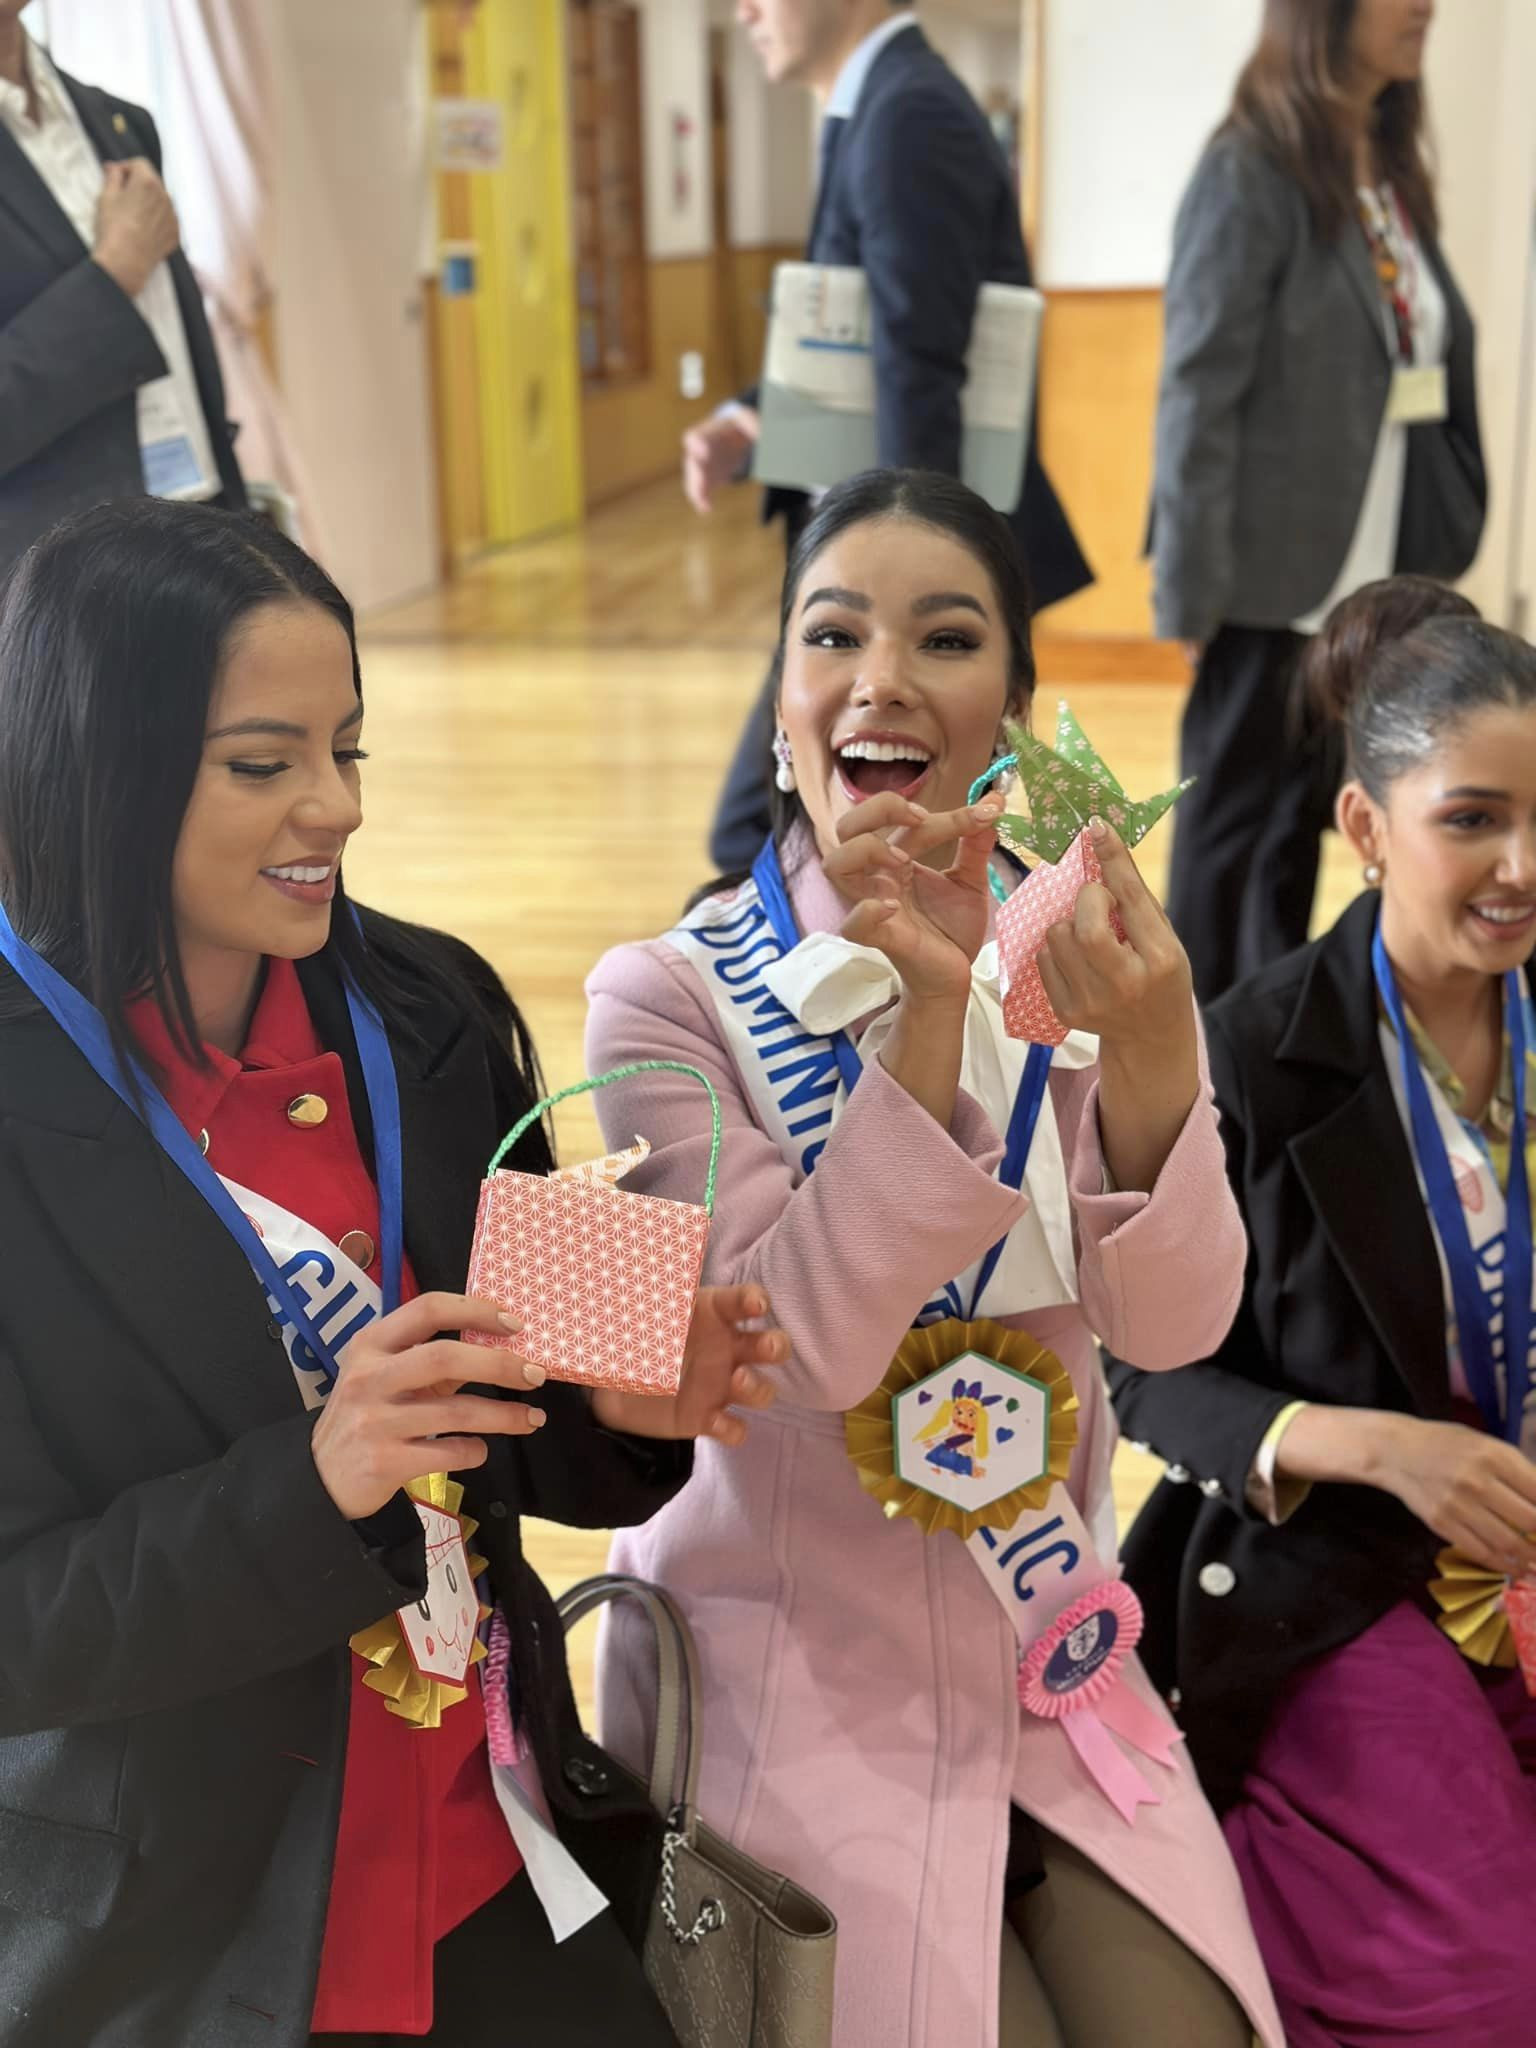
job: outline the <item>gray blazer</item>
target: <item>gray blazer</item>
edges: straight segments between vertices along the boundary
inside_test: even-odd
[[[1300,185],[1254,146],[1227,131],[1209,143],[1179,211],[1165,305],[1165,345],[1158,411],[1152,535],[1157,632],[1163,637],[1207,642],[1222,623],[1281,628],[1316,607],[1332,588],[1352,541],[1389,392],[1392,364],[1378,283],[1363,232],[1351,225],[1331,244],[1316,237]],[[1477,420],[1473,322],[1436,242],[1424,249],[1447,300],[1449,415],[1444,423],[1412,426],[1397,567],[1453,580],[1471,566],[1486,512],[1486,485]]]
[[[77,232],[10,131],[0,125],[0,572],[58,519],[98,502],[144,493],[135,397],[138,387],[165,374],[167,366],[148,325],[115,281],[90,258]],[[221,374],[198,288],[184,256],[178,251],[169,260],[226,504],[244,507],[245,495],[226,412]],[[143,156],[160,165],[158,136],[147,112],[65,77],[65,85],[102,160]]]

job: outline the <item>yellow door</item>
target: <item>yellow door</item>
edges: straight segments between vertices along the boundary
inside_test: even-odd
[[[435,91],[500,105],[505,144],[500,168],[438,175],[439,223],[445,272],[455,274],[462,297],[438,299],[438,416],[449,552],[461,554],[477,544],[504,545],[578,520],[581,515],[580,399],[571,250],[563,0],[482,0],[473,13],[452,6],[434,9]]]
[[[564,0],[485,0],[478,12],[470,91],[503,104],[507,145],[502,171],[474,180],[475,218],[484,275],[478,302],[488,534],[493,541],[515,541],[581,517],[580,411],[571,249],[564,43]]]

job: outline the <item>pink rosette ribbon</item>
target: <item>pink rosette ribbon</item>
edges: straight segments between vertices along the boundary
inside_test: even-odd
[[[527,1744],[521,1730],[514,1726],[510,1710],[509,1677],[510,1643],[507,1625],[502,1611],[498,1607],[491,1618],[487,1657],[483,1668],[482,1691],[489,1753],[492,1764],[512,1770],[527,1756]]]
[[[1024,1656],[1019,1669],[1018,1692],[1023,1708],[1041,1718],[1060,1721],[1065,1734],[1096,1783],[1127,1824],[1133,1824],[1139,1804],[1160,1804],[1161,1796],[1116,1744],[1114,1735],[1167,1768],[1174,1768],[1170,1750],[1181,1734],[1121,1681],[1122,1668],[1136,1647],[1143,1630],[1143,1612],[1135,1593],[1120,1580],[1108,1580],[1077,1597],[1056,1617]]]

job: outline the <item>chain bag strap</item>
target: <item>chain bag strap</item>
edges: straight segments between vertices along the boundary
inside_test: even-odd
[[[658,1676],[655,1739],[648,1787],[652,1805],[665,1822],[654,1898],[643,1958],[646,1974],[683,2048],[716,2048],[725,2040],[744,2048],[831,2048],[836,1922],[824,1905],[791,1881],[763,1867],[709,1828],[697,1812],[702,1692],[696,1646],[686,1619],[665,1589],[624,1575],[606,1574],[572,1587],[557,1603],[566,1632],[587,1615],[617,1600],[635,1604],[646,1615],[656,1647]]]

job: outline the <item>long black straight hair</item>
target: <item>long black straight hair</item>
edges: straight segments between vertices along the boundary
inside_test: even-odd
[[[152,996],[175,1042],[194,1059],[203,1055],[175,935],[172,862],[200,764],[210,703],[233,636],[253,610],[270,603],[311,603],[333,617],[347,637],[358,695],[361,683],[353,608],[323,568],[268,523],[241,513],[145,498],[100,506],[65,521],[33,545],[11,573],[0,599],[0,897],[18,934],[101,1011],[121,1057],[130,1049],[124,1013],[134,999]],[[413,1038],[422,977],[442,974],[440,958],[417,955],[406,927],[392,924],[383,950],[365,945],[339,876],[324,953],[377,1004],[396,1037]],[[537,1067],[523,1021],[511,1005],[496,1023],[529,1090],[537,1090]],[[32,1000],[7,976],[0,1011],[15,1014]],[[487,1014],[501,1006],[467,981],[457,994]]]
[[[889,468],[864,471],[835,486],[821,499],[791,549],[781,590],[778,638],[765,688],[777,699],[789,629],[804,578],[815,560],[843,533],[867,521],[902,518],[925,525],[963,547],[987,573],[995,591],[1009,647],[1007,713],[1019,719],[1027,715],[1037,680],[1031,633],[1031,592],[1025,561],[1010,526],[990,504],[958,479],[938,472]],[[781,849],[805,814],[798,795],[777,789],[771,752],[763,761],[773,843]],[[745,873],[719,877],[694,892],[687,907],[746,881]]]

